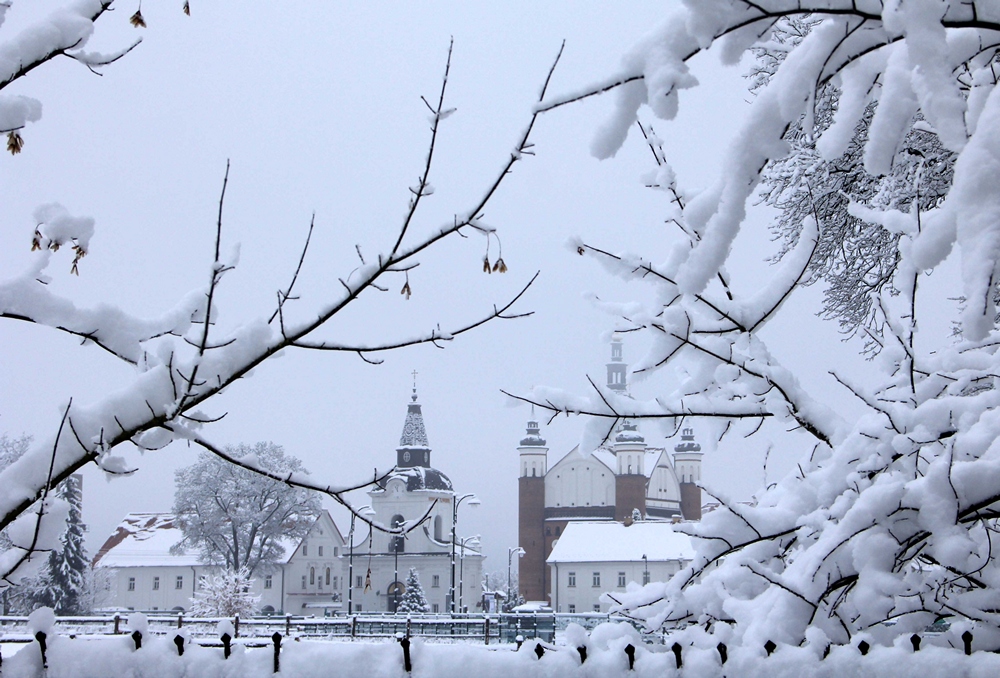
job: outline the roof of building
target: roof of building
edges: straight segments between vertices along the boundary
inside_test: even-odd
[[[424,422],[422,417],[421,406],[417,399],[416,388],[411,397],[412,402],[408,404],[406,416],[400,440],[399,449],[414,449],[429,450],[429,443]]]
[[[435,491],[454,492],[451,480],[441,471],[430,467],[414,466],[415,467],[394,468],[379,485],[379,491],[384,490],[387,484],[394,479],[403,479],[406,483],[407,492],[422,491]]]
[[[691,537],[675,530],[672,523],[652,521],[638,521],[627,527],[621,522],[603,521],[599,522],[572,522],[567,525],[561,536],[555,543],[546,563],[569,562],[596,562],[641,561],[644,555],[650,561],[691,560],[695,554]]]
[[[185,552],[171,553],[171,548],[182,540],[183,534],[175,521],[175,515],[171,513],[129,513],[98,551],[94,559],[94,566],[113,567],[152,566],[161,565],[194,566],[202,565],[197,554]]]
[[[146,566],[178,566],[187,567],[204,565],[195,551],[180,549],[172,553],[171,549],[183,539],[183,534],[173,513],[129,513],[105,542],[94,557],[93,565],[112,568]],[[280,562],[286,563],[295,552],[298,545],[297,541],[283,540],[284,554]]]

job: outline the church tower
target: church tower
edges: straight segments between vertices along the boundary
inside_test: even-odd
[[[525,552],[519,563],[519,590],[524,599],[530,601],[546,601],[545,581],[546,577],[544,528],[545,524],[545,488],[544,477],[547,470],[547,452],[546,441],[541,437],[538,421],[528,421],[526,435],[520,442],[519,453],[520,475],[519,479],[518,544]]]
[[[701,489],[695,483],[700,482],[700,474],[702,457],[701,446],[694,439],[693,428],[683,428],[681,437],[682,442],[675,446],[674,461],[674,466],[680,482],[681,504],[681,512],[685,520],[701,520]]]
[[[615,481],[615,520],[620,522],[631,516],[635,508],[645,517],[646,513],[647,479],[644,468],[646,447],[644,437],[639,433],[635,423],[625,419],[617,433],[612,449],[616,458]]]
[[[421,409],[414,384],[411,401],[408,405],[399,447],[397,449],[397,468],[430,467],[430,449]]]
[[[611,348],[611,361],[606,364],[607,370],[607,388],[620,394],[625,394],[627,387],[627,365],[623,362],[622,343],[621,336],[616,333],[612,335]]]

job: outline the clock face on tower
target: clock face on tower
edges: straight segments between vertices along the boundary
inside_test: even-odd
[[[411,455],[409,451],[404,451],[403,456],[403,461],[405,462],[409,462],[411,458]]]

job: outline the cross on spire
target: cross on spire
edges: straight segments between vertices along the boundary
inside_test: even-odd
[[[412,399],[415,402],[417,399],[417,389],[416,384],[418,372],[415,369],[412,373],[413,380],[413,384]]]

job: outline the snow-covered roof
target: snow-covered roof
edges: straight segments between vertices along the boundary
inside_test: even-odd
[[[546,562],[598,562],[641,561],[644,555],[650,561],[691,560],[695,554],[691,538],[675,530],[672,523],[649,521],[640,521],[628,526],[618,522],[603,521],[599,522],[570,522],[555,544]]]
[[[171,513],[129,513],[100,549],[94,559],[94,566],[114,567],[157,566],[161,565],[184,566],[202,565],[196,553],[185,552],[174,554],[170,552],[170,548],[182,540],[184,534],[175,523],[175,516]]]
[[[425,491],[453,492],[453,485],[449,478],[442,472],[434,468],[421,466],[398,468],[392,470],[372,493],[384,491],[389,482],[395,479],[401,479],[406,482],[406,488],[408,492]]]
[[[423,419],[422,417],[421,406],[417,401],[417,396],[415,390],[412,396],[412,402],[408,405],[407,412],[400,440],[399,449],[414,449],[429,450],[429,444]]]
[[[117,568],[145,566],[178,566],[187,567],[204,565],[196,552],[187,550],[172,553],[171,548],[183,539],[183,532],[176,523],[176,516],[171,513],[129,513],[97,552],[93,562],[94,566]],[[286,563],[296,551],[299,541],[281,540],[285,550],[280,562]]]

